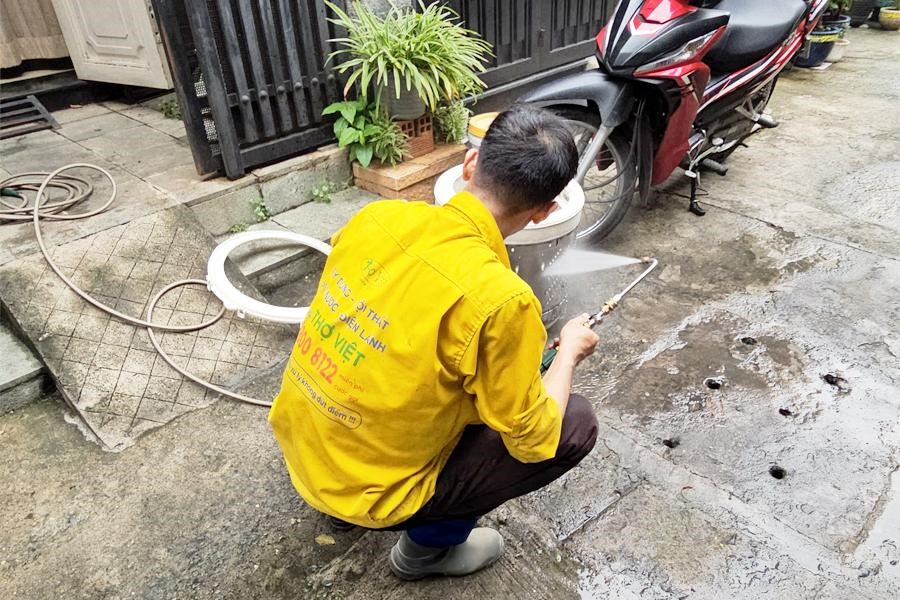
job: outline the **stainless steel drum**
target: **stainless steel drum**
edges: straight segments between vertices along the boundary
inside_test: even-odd
[[[573,243],[585,200],[584,192],[577,182],[572,180],[556,200],[558,206],[545,221],[538,224],[530,224],[523,230],[505,239],[513,269],[530,285],[541,303],[544,323],[549,329],[562,315],[567,297],[565,281],[558,277],[544,275],[544,271]],[[443,205],[466,186],[462,178],[462,164],[447,171],[438,178],[434,191],[436,204]]]

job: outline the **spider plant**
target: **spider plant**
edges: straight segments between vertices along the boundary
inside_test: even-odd
[[[444,142],[454,144],[463,143],[466,139],[468,122],[471,112],[460,99],[454,102],[444,103],[433,112],[435,135],[437,139]]]
[[[376,91],[376,101],[379,105],[385,90],[399,99],[403,89],[415,92],[430,110],[436,109],[440,101],[452,101],[483,90],[486,86],[477,75],[485,71],[484,61],[491,55],[491,46],[476,33],[461,26],[457,12],[439,3],[426,4],[419,0],[419,11],[393,5],[382,18],[358,1],[352,3],[353,17],[330,1],[325,3],[337,17],[330,20],[346,31],[346,37],[329,40],[343,46],[329,55],[329,60],[340,59],[339,74],[349,73],[344,91],[345,97],[356,83],[361,93],[365,98],[373,85]]]

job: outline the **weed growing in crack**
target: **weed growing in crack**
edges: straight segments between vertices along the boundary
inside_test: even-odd
[[[265,202],[264,198],[260,197],[251,202],[251,207],[258,222],[262,222],[271,218],[272,214]]]
[[[348,183],[339,183],[327,180],[315,186],[311,191],[311,194],[313,201],[323,203],[332,203],[332,194],[342,191],[349,187]]]

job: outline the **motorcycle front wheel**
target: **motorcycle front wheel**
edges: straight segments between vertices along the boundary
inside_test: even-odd
[[[629,137],[617,129],[609,137],[599,152],[584,180],[585,202],[582,218],[576,233],[576,239],[594,242],[604,239],[621,221],[627,212],[636,189],[637,179],[637,161]],[[564,119],[572,132],[580,157],[586,151],[600,124],[599,114],[585,108],[565,106],[550,108],[558,115]]]

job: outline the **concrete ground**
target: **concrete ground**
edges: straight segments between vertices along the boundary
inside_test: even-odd
[[[261,409],[220,401],[152,432],[122,454],[105,453],[83,437],[54,397],[0,418],[0,532],[0,596],[7,598],[401,598],[884,599],[900,597],[900,301],[900,124],[893,117],[900,102],[900,37],[885,31],[852,30],[849,57],[824,72],[795,70],[781,78],[770,108],[782,127],[759,134],[733,156],[727,178],[705,177],[707,217],[688,214],[680,180],[658,193],[651,211],[636,207],[603,247],[619,254],[658,256],[662,267],[603,325],[601,351],[580,370],[576,388],[594,403],[601,422],[600,440],[590,458],[559,483],[495,511],[484,520],[503,531],[509,548],[497,566],[468,579],[401,583],[391,577],[384,558],[396,535],[357,531],[338,534],[295,496]],[[572,313],[592,308],[627,282],[630,272],[608,272],[581,279],[570,305]],[[245,386],[265,390],[277,371]],[[706,385],[708,377],[722,382],[717,390]]]

